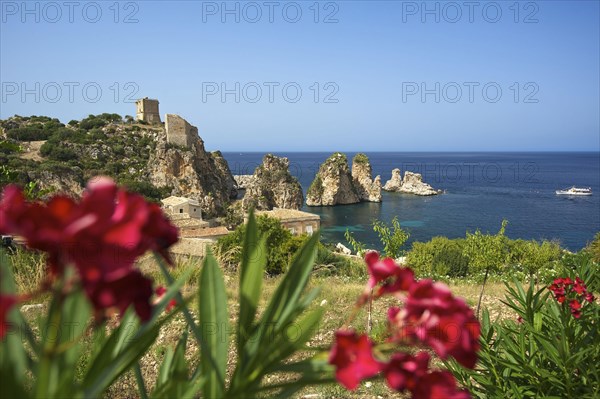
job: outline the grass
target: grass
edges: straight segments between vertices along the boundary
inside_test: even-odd
[[[322,320],[310,343],[311,347],[327,347],[331,344],[335,330],[344,325],[354,306],[356,299],[363,290],[366,282],[366,274],[353,270],[358,264],[351,266],[352,277],[344,275],[323,275],[318,272],[314,273],[308,288],[320,286],[322,291],[312,306],[322,306],[325,310]],[[183,316],[178,314],[160,333],[159,338],[141,360],[140,365],[147,386],[151,391],[166,351],[170,347],[174,348],[186,326]],[[299,393],[297,397],[316,398],[343,397],[352,398],[403,397],[390,391],[383,381],[363,382],[356,391],[350,392],[338,385],[333,384],[306,388]],[[12,259],[17,286],[20,292],[30,291],[42,279],[44,262],[41,255],[24,252],[18,252]],[[502,283],[492,282],[487,285],[482,305],[491,312],[492,319],[514,317],[500,301],[503,297],[504,287]],[[175,259],[175,266],[170,270],[175,279],[191,267],[195,270],[191,275],[182,290],[185,297],[195,296],[201,265],[200,261],[193,258],[181,257]],[[376,339],[383,339],[386,332],[387,308],[397,303],[397,299],[386,297],[373,303],[373,329],[371,335]],[[115,398],[139,397],[134,373],[130,371],[117,380],[106,393],[106,397]],[[229,306],[230,324],[233,326],[237,319],[238,284],[239,278],[238,273],[227,269],[224,274]],[[453,282],[450,287],[456,295],[464,297],[468,304],[474,307],[479,296],[479,286],[471,283]],[[152,256],[147,256],[138,261],[138,267],[146,274],[153,278],[156,285],[167,285],[155,264]],[[277,287],[282,277],[267,278],[264,281],[259,310],[261,312]],[[82,356],[77,368],[83,373],[91,356],[92,333],[84,337]],[[198,360],[199,352],[194,339],[188,339],[186,357],[189,363],[195,365]],[[363,309],[350,325],[358,331],[365,331],[367,324],[367,313]],[[34,321],[47,310],[43,306],[30,308],[25,314],[28,319]],[[231,343],[228,365],[228,374],[232,373],[235,366],[235,353],[234,342]],[[197,314],[197,301],[194,297],[189,305],[193,314]],[[272,376],[270,382],[287,376]],[[117,320],[112,320],[108,324],[114,324]]]

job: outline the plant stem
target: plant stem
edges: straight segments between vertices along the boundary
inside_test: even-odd
[[[488,277],[489,271],[489,267],[490,266],[486,267],[486,271],[482,285],[478,301],[477,310],[476,312],[477,316],[478,320],[479,319],[480,313],[480,308],[482,300],[482,297],[484,292],[484,288]]]

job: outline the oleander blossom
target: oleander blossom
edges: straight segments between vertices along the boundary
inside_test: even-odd
[[[407,291],[414,282],[414,273],[411,268],[402,267],[396,264],[394,260],[388,257],[381,259],[379,253],[375,251],[370,251],[366,253],[365,258],[369,275],[369,279],[363,295],[367,295],[375,286],[380,285],[378,289],[375,293],[375,298],[386,294],[394,294]]]
[[[371,377],[379,373],[381,369],[382,365],[374,359],[372,352],[372,341],[365,335],[359,335],[352,331],[338,330],[335,335],[335,342],[330,354],[329,363],[336,366],[336,379],[344,386],[348,389],[353,390],[358,386],[363,379]]]
[[[84,290],[94,307],[97,319],[103,319],[111,309],[117,309],[122,313],[132,304],[138,316],[145,321],[151,317],[152,282],[133,267],[135,260],[149,250],[157,252],[171,265],[167,249],[178,240],[178,231],[168,220],[157,205],[146,202],[142,196],[119,189],[111,179],[103,177],[91,180],[80,202],[65,196],[54,196],[47,204],[26,202],[21,189],[12,185],[7,187],[0,202],[0,232],[23,236],[29,247],[46,252],[51,273],[55,276],[62,275],[65,265],[72,264],[76,267]]]
[[[156,302],[154,303],[158,303],[162,298],[165,294],[167,290],[164,286],[158,286],[155,290],[156,298]],[[164,310],[167,312],[171,311],[177,304],[177,302],[175,299],[171,299]]]
[[[577,276],[574,281],[570,277],[564,278],[556,278],[548,288],[552,293],[558,303],[566,305],[568,304],[571,315],[576,319],[581,318],[583,305],[583,301],[590,303],[594,302],[594,297],[592,293],[588,291],[585,282]]]
[[[394,332],[394,338],[401,342],[407,340],[427,345],[433,349],[440,358],[445,359],[449,356],[453,357],[464,367],[473,368],[477,360],[477,353],[479,345],[480,326],[472,311],[463,300],[454,296],[446,285],[441,283],[435,283],[427,279],[414,283],[410,288],[404,308],[391,308],[388,313],[388,318]]]

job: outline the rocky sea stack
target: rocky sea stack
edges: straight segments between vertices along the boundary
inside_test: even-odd
[[[341,204],[351,204],[363,201],[376,202],[381,202],[381,184],[379,175],[373,180],[371,166],[368,158],[365,154],[359,153],[354,157],[352,165],[352,171],[350,172],[346,155],[338,152],[331,155],[320,167],[311,185],[308,190],[306,203],[310,206],[331,206]]]
[[[376,176],[375,179],[372,179],[372,170],[370,162],[367,156],[363,152],[355,155],[352,162],[352,176],[354,185],[361,201],[376,202],[381,202],[382,198],[381,191],[381,180],[380,176]]]
[[[295,177],[290,174],[289,169],[289,159],[282,157],[278,157],[271,154],[264,155],[262,164],[257,167],[252,178],[247,180],[245,185],[246,191],[243,200],[243,205],[245,209],[254,208],[258,210],[272,210],[273,208],[300,209],[304,199],[301,185]]]
[[[428,184],[423,182],[421,174],[408,171],[405,172],[403,180],[400,169],[392,169],[392,175],[391,179],[387,181],[383,188],[384,191],[407,193],[422,196],[428,196],[440,194],[442,190],[436,190]]]

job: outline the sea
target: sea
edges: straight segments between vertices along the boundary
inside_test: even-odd
[[[390,178],[392,169],[421,173],[424,181],[435,188],[444,190],[444,194],[427,197],[385,192],[381,203],[364,203],[326,207],[310,207],[304,205],[303,210],[321,215],[321,237],[326,242],[347,244],[344,237],[345,230],[350,230],[358,240],[367,244],[372,249],[380,246],[372,227],[372,220],[379,219],[388,223],[397,216],[402,227],[410,233],[407,249],[415,241],[427,241],[436,236],[455,238],[465,237],[466,233],[477,231],[497,233],[504,218],[508,221],[506,236],[516,239],[555,240],[570,251],[579,251],[600,231],[600,152],[374,152],[366,154],[370,160],[374,176],[381,175],[382,186]],[[274,155],[286,157],[290,160],[290,172],[299,179],[305,193],[319,168],[320,164],[330,156],[330,152],[273,152]],[[233,174],[252,174],[266,153],[224,152],[224,156]],[[555,190],[572,187],[591,187],[593,196],[577,197],[556,195]],[[349,163],[356,153],[347,152]]]

